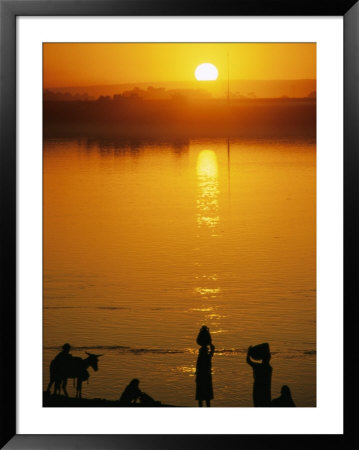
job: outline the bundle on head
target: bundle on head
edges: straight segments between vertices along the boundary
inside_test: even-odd
[[[196,343],[201,346],[211,345],[211,336],[209,330],[207,326],[202,326],[197,337]]]
[[[262,360],[268,357],[270,354],[269,344],[267,343],[263,343],[252,347],[250,353],[250,355],[253,359],[258,360]]]

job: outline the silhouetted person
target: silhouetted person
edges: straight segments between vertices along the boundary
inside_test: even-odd
[[[294,407],[296,406],[292,398],[290,389],[287,385],[283,385],[281,389],[281,393],[280,397],[277,398],[272,400],[271,405],[273,407]]]
[[[133,379],[128,385],[123,392],[120,398],[120,402],[122,406],[133,406],[136,402],[141,396],[142,392],[139,388],[139,380],[137,379]]]
[[[202,346],[200,347],[196,367],[196,399],[200,408],[204,400],[207,407],[210,407],[210,402],[213,398],[213,391],[211,367],[212,367],[212,359],[215,348],[212,344],[209,329],[203,325],[197,338],[197,343]]]
[[[254,382],[253,387],[253,402],[255,407],[266,407],[271,406],[271,386],[272,368],[269,363],[271,356],[269,352],[264,356],[261,363],[257,363],[253,362],[250,358],[251,347],[249,347],[247,354],[247,362],[253,369]]]
[[[70,344],[66,343],[62,346],[62,351],[56,355],[54,359],[51,364],[52,364],[57,368],[65,367],[70,359],[72,358],[72,356],[69,352],[71,348]],[[47,393],[50,393],[51,386],[55,381],[55,393],[60,393],[60,386],[58,382],[50,379],[47,390]]]
[[[69,352],[71,348],[70,344],[66,343],[62,346],[62,351],[59,353],[58,353],[54,359],[54,360],[58,361],[62,361],[60,362],[67,360],[73,356],[69,353]]]

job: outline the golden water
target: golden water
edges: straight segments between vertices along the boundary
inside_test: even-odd
[[[65,342],[71,343],[73,355],[86,356],[84,352],[103,353],[96,373],[90,369],[90,383],[83,387],[83,396],[116,399],[132,378],[140,378],[140,388],[157,400],[173,405],[196,406],[194,376],[197,347],[195,339],[201,325],[206,324],[210,329],[216,350],[213,360],[214,406],[251,406],[252,370],[245,362],[247,346],[269,341],[272,353],[272,397],[278,397],[282,384],[290,385],[296,406],[316,406],[316,239],[315,228],[316,192],[315,188],[316,160],[315,143],[302,140],[250,140],[246,141],[202,140],[173,144],[128,145],[109,141],[46,140],[44,151],[44,388],[48,382],[48,364]],[[71,382],[68,393],[75,395]]]

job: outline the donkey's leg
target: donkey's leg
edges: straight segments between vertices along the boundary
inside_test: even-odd
[[[68,394],[66,389],[67,385],[67,378],[64,378],[63,383],[62,381],[62,386],[65,396],[68,397]]]
[[[77,386],[77,390],[78,398],[81,398],[82,394],[82,379],[81,381],[78,377]]]
[[[50,380],[49,384],[48,385],[46,393],[49,394],[50,394],[50,390],[52,386],[52,385],[54,382],[54,380]]]

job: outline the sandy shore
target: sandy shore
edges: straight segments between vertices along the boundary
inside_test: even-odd
[[[124,407],[119,401],[109,400],[98,398],[91,399],[85,398],[78,398],[66,397],[62,395],[48,395],[45,391],[43,394],[43,406],[46,407]],[[156,402],[156,404],[145,406],[139,404],[133,405],[136,407],[171,407],[175,406],[173,405],[164,404],[160,402]]]

